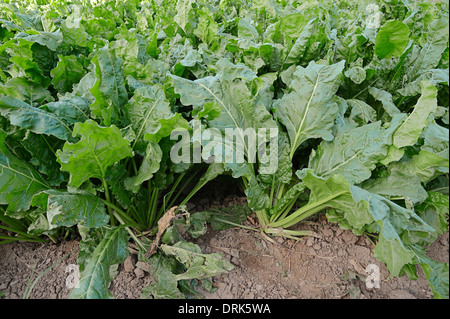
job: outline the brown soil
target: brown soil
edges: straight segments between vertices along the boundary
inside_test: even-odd
[[[217,232],[210,230],[195,241],[205,253],[220,252],[235,266],[234,270],[213,279],[217,290],[213,293],[201,292],[207,299],[251,299],[255,298],[276,299],[328,299],[351,298],[386,299],[428,299],[433,297],[422,270],[418,269],[419,280],[413,281],[405,276],[398,278],[390,278],[386,266],[373,257],[373,244],[365,237],[357,237],[350,231],[340,229],[337,225],[328,223],[322,218],[300,227],[314,231],[314,236],[306,237],[301,241],[278,238],[275,244],[262,239],[253,231],[237,228]],[[30,298],[49,299],[68,298],[71,290],[65,284],[71,273],[66,271],[69,264],[76,264],[78,249],[78,241],[67,241],[56,245],[29,243],[14,243],[0,246],[0,292],[4,292],[4,299],[13,299],[22,298],[30,279],[46,271],[33,288]],[[151,276],[136,267],[137,256],[132,253],[123,264],[119,266],[119,271],[110,288],[115,297],[119,299],[130,299],[139,298],[142,290],[151,280]],[[429,256],[442,262],[449,262],[449,237],[448,232],[427,249]],[[199,211],[211,206],[223,206],[245,202],[245,198],[234,195],[219,201],[210,202],[206,197],[195,204],[188,205],[191,211]],[[380,288],[366,288],[366,267],[371,264],[379,266],[381,279]],[[53,265],[64,256],[58,265]],[[247,224],[253,221],[249,218]]]

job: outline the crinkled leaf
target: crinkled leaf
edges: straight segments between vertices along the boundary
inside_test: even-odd
[[[334,174],[341,174],[350,184],[357,184],[369,178],[373,170],[378,162],[386,157],[389,147],[392,143],[392,137],[395,131],[399,126],[404,116],[398,114],[387,129],[383,128],[380,121],[352,129],[345,130],[334,138],[331,142],[324,141],[318,146],[317,151],[312,151],[309,166],[317,175],[325,177]]]
[[[92,120],[88,120],[84,123],[75,123],[73,134],[80,137],[80,141],[72,144],[68,142],[64,145],[63,150],[58,150],[56,154],[62,170],[70,173],[69,185],[79,187],[85,181],[92,177],[100,179],[104,181],[106,177],[106,169],[110,166],[124,158],[132,155],[130,143],[122,137],[120,130],[115,126],[106,127],[100,126]]]
[[[202,253],[198,245],[184,241],[176,242],[173,246],[161,244],[162,251],[166,254],[175,256],[176,259],[186,267],[186,271],[176,275],[176,280],[197,279],[201,279],[219,275],[231,270],[235,267],[222,257],[222,255],[217,253],[205,254]]]

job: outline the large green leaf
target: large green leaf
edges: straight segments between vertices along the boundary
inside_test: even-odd
[[[52,135],[63,140],[71,140],[72,135],[72,131],[67,120],[43,109],[30,106],[30,105],[15,98],[9,96],[0,98],[0,114],[8,118],[12,124],[30,130],[35,133],[40,134]]]
[[[333,101],[333,97],[336,92],[343,77],[342,73],[344,66],[344,61],[329,66],[321,65],[312,62],[305,68],[298,66],[292,75],[292,79],[288,85],[288,93],[274,103],[275,116],[286,128],[291,142],[290,159],[292,159],[295,152],[301,143],[311,138],[322,138],[329,141],[333,139],[331,131],[338,109],[337,105]]]
[[[62,170],[70,173],[69,185],[79,187],[82,183],[90,178],[98,178],[105,182],[107,168],[125,157],[132,156],[131,148],[128,141],[122,137],[121,132],[117,127],[113,125],[109,127],[100,126],[92,120],[88,120],[84,123],[75,123],[73,134],[81,138],[79,142],[73,144],[68,142],[64,146],[62,151],[58,150],[56,154]]]
[[[309,168],[313,169],[317,175],[325,177],[334,174],[341,174],[350,184],[358,184],[370,177],[378,162],[386,157],[389,147],[392,143],[393,134],[398,128],[404,118],[403,114],[394,117],[392,122],[388,128],[383,128],[380,121],[352,129],[345,130],[336,136],[334,140],[330,142],[324,141],[318,146],[317,151],[312,151],[309,163]]]
[[[432,83],[428,81],[424,81],[422,84],[422,92],[421,96],[417,102],[412,113],[408,117],[405,121],[394,134],[393,145],[398,148],[414,145],[421,135],[423,129],[427,126],[430,121],[429,117],[437,108],[437,90]]]
[[[403,170],[402,166],[392,165],[389,168],[387,173],[382,176],[365,181],[362,185],[363,188],[373,193],[384,196],[388,198],[400,196],[414,203],[419,203],[424,201],[427,197],[427,193],[423,187],[420,178]]]
[[[408,43],[409,37],[409,28],[404,24],[400,21],[396,20],[392,20],[383,25],[383,26],[378,32],[375,41],[375,52],[380,59],[389,59],[392,57],[396,57],[402,54],[406,47]]]
[[[40,109],[50,112],[59,118],[64,119],[64,121],[71,125],[72,125],[78,122],[83,122],[89,119],[90,111],[90,102],[87,98],[83,97],[73,96],[74,97],[63,98],[55,102],[51,102],[41,106]]]
[[[418,205],[414,208],[417,214],[425,221],[436,230],[430,241],[431,242],[437,239],[441,235],[445,233],[448,229],[448,223],[447,223],[449,212],[449,196],[433,191],[428,191],[428,197],[424,202]]]
[[[256,146],[246,142],[245,130],[249,129],[256,133],[259,128],[276,129],[276,124],[270,114],[262,103],[256,103],[256,97],[248,87],[245,80],[251,80],[256,79],[256,75],[247,67],[240,65],[234,65],[229,62],[223,62],[221,72],[215,77],[208,77],[193,81],[172,75],[176,93],[180,94],[180,100],[185,105],[191,105],[198,113],[209,103],[216,103],[221,109],[221,114],[208,122],[209,128],[217,129],[220,133],[219,138],[211,141],[207,150],[204,149],[203,158],[217,150],[222,154],[214,154],[222,157],[222,162],[225,162],[225,168],[233,170],[233,176],[238,177],[244,175],[251,176],[252,169],[247,161],[241,162],[237,160],[238,156],[247,160],[250,152],[249,147]],[[227,131],[232,133],[227,135]]]
[[[128,234],[121,226],[108,230],[85,264],[84,269],[81,273],[78,287],[74,288],[70,296],[71,299],[104,299],[113,297],[109,290],[109,286],[112,280],[110,273],[110,267],[115,264],[124,262],[128,255]]]
[[[13,215],[21,216],[16,213],[19,212],[29,210],[33,196],[43,190],[49,189],[50,187],[37,171],[34,167],[15,156],[11,152],[6,146],[4,142],[6,135],[5,131],[0,128],[0,204],[9,206],[7,210]]]
[[[95,78],[95,82],[93,86],[90,90],[96,101],[91,105],[92,115],[102,120],[103,124],[108,125],[119,121],[119,114],[122,107],[128,100],[128,95],[124,81],[124,71],[122,67],[123,59],[117,58],[114,50],[106,48],[101,48],[91,61],[94,66]]]
[[[143,153],[145,150],[147,144],[144,140],[144,137],[148,134],[153,135],[157,133],[161,127],[161,123],[160,120],[172,118],[175,114],[173,114],[170,108],[169,103],[166,99],[164,92],[161,87],[156,85],[154,86],[142,86],[134,91],[134,96],[130,99],[128,103],[124,108],[124,112],[130,123],[136,135],[135,141],[133,143],[133,148]]]

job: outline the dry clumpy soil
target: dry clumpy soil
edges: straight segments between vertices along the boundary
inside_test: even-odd
[[[373,245],[368,238],[355,236],[351,231],[340,229],[337,225],[328,223],[323,216],[314,221],[301,225],[301,229],[308,229],[314,231],[314,236],[306,237],[301,241],[278,238],[275,243],[267,242],[251,231],[239,227],[217,232],[210,230],[203,236],[195,240],[205,253],[217,252],[222,254],[236,267],[231,272],[212,278],[217,291],[210,293],[200,290],[206,299],[252,299],[256,298],[275,299],[346,299],[350,298],[363,299],[428,299],[433,297],[422,270],[418,269],[418,280],[413,281],[405,276],[398,278],[390,278],[386,266],[373,257]],[[31,293],[30,298],[47,299],[55,299],[68,298],[71,290],[67,286],[70,282],[71,269],[69,265],[76,264],[79,243],[75,240],[58,244],[14,243],[0,246],[0,292],[4,293],[4,299],[22,298],[30,278],[34,272],[33,279],[47,269],[49,270],[38,280]],[[130,299],[139,298],[143,288],[151,282],[151,276],[136,266],[137,258],[136,254],[131,254],[118,269],[118,273],[109,288],[117,299]],[[214,206],[227,206],[236,203],[245,203],[245,198],[234,195],[219,200],[211,201],[206,197],[193,204],[187,205],[191,212],[198,211]],[[449,236],[447,232],[428,248],[428,255],[434,259],[443,262],[449,262]],[[381,281],[379,288],[367,288],[365,280],[367,275],[366,267],[372,264],[379,267]],[[254,221],[251,217],[245,222],[251,225]],[[58,264],[54,264],[64,257]]]

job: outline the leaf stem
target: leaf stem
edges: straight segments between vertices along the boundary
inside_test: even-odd
[[[142,243],[136,236],[132,230],[127,226],[124,225],[126,225],[125,223],[117,213],[116,211],[112,211],[112,213],[119,222],[120,224],[124,226],[124,227],[142,251],[146,251],[146,249]]]
[[[345,193],[345,191],[342,191],[335,194],[333,194],[315,202],[306,204],[287,217],[284,218],[269,225],[271,227],[281,227],[286,228],[291,226],[310,216],[328,206],[327,203],[337,197]]]

